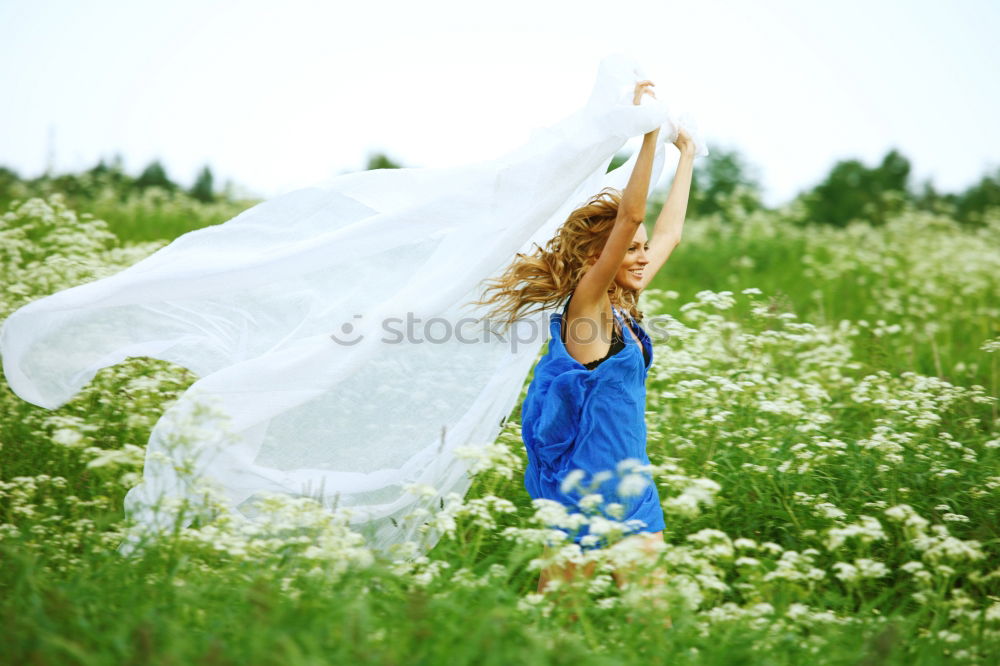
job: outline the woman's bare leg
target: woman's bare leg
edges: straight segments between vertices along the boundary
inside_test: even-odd
[[[542,594],[550,580],[560,578],[564,581],[569,582],[578,574],[578,568],[576,564],[572,562],[567,562],[565,566],[553,564],[543,568],[540,573],[537,592]],[[591,561],[585,564],[582,570],[582,575],[589,579],[592,575],[596,562]],[[543,557],[548,558],[550,554],[550,549],[546,546],[544,549]]]
[[[568,562],[563,566],[553,564],[543,568],[540,572],[537,593],[543,593],[551,580],[560,578],[567,582],[573,579],[581,570],[575,563]],[[632,535],[626,539],[641,540],[641,549],[651,557],[655,557],[659,550],[658,544],[663,544],[663,535],[662,530],[654,533],[643,533]],[[665,585],[666,572],[658,568],[648,575],[639,583],[644,586]],[[620,589],[632,578],[633,571],[627,568],[623,570],[617,569],[612,571],[613,576]],[[591,579],[596,562],[590,561],[582,569],[582,576]],[[669,615],[664,615],[664,627],[669,629],[672,625],[672,621]],[[545,546],[543,557],[548,558],[551,550]],[[571,619],[576,619],[574,614]]]
[[[575,563],[568,562],[563,566],[553,564],[543,568],[540,573],[537,591],[541,594],[549,581],[555,578],[561,578],[566,581],[570,581],[576,575],[578,567]],[[658,551],[658,544],[663,544],[663,531],[649,533],[640,533],[629,536],[625,539],[641,541],[641,549],[651,557],[655,557]],[[646,586],[665,583],[665,572],[657,568],[640,582]],[[632,573],[633,569],[616,569],[612,573],[619,587],[623,586]],[[583,569],[583,577],[591,578],[596,562],[587,562]],[[548,558],[551,550],[545,545],[543,557]]]
[[[651,533],[642,533],[629,536],[627,539],[639,541],[643,551],[652,558],[655,558],[659,551],[663,542],[663,535],[662,531]],[[644,587],[658,587],[666,584],[666,571],[658,567],[649,574],[645,575],[639,583]],[[634,574],[634,569],[628,568],[622,570],[616,569],[613,573],[615,579],[620,588],[630,581]],[[669,629],[672,625],[672,621],[669,615],[664,615],[664,627]]]
[[[648,533],[639,533],[627,537],[622,541],[639,541],[643,552],[652,557],[656,556],[663,541],[663,531]],[[665,583],[665,571],[656,568],[651,574],[644,577],[641,583],[645,586],[657,585]],[[618,585],[622,587],[633,573],[634,569],[627,568],[623,570],[616,569],[613,574]]]

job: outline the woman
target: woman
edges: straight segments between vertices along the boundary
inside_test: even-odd
[[[571,214],[545,248],[530,256],[521,255],[491,287],[500,293],[487,301],[509,300],[507,310],[515,312],[528,303],[548,303],[566,298],[562,313],[550,315],[551,338],[546,355],[539,361],[522,406],[522,433],[529,460],[524,484],[532,497],[559,501],[578,514],[583,491],[571,486],[583,476],[602,497],[601,513],[639,529],[627,539],[641,539],[646,550],[656,550],[656,542],[662,543],[663,515],[655,485],[648,475],[644,491],[625,497],[618,493],[618,479],[598,476],[604,470],[614,471],[629,458],[647,466],[645,415],[645,379],[652,361],[652,341],[639,324],[638,297],[680,242],[697,147],[687,133],[680,129],[674,142],[681,155],[672,189],[649,240],[643,223],[652,164],[660,128],[646,133],[637,160],[623,193],[607,187]],[[563,570],[554,566],[542,571],[538,587],[540,593],[554,576],[572,577],[573,564]],[[585,524],[572,538],[584,548],[603,545]],[[637,82],[632,103],[638,105],[643,94],[654,96],[650,80]],[[619,587],[625,583],[624,575],[614,572]],[[611,503],[619,503],[624,509],[617,513]],[[592,562],[584,574],[592,574]]]

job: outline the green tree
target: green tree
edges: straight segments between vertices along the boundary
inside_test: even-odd
[[[369,154],[365,170],[370,170],[388,168],[402,168],[400,164],[395,162],[382,152]]]
[[[213,175],[209,166],[207,165],[202,168],[189,192],[192,197],[203,202],[212,202],[215,198],[215,194],[213,189],[214,183]]]
[[[15,183],[22,182],[19,174],[14,170],[0,165],[0,192],[5,192]]]
[[[124,172],[124,163],[123,158],[119,152],[107,163],[102,156],[97,165],[86,172],[95,192],[102,187],[108,187],[117,192],[123,201],[129,190],[135,186],[135,178]]]
[[[956,209],[956,218],[963,223],[978,223],[982,218],[982,214],[987,210],[994,207],[1000,207],[1000,166],[992,172],[985,175],[976,183],[955,197]]]
[[[693,218],[728,211],[734,203],[747,211],[763,209],[761,188],[757,168],[750,165],[736,149],[713,147],[709,155],[704,159],[696,162],[693,175],[688,211]]]
[[[911,167],[909,160],[896,150],[892,148],[877,167],[869,168],[857,159],[844,160],[836,163],[827,178],[812,190],[803,194],[802,198],[809,221],[831,224],[842,227],[854,220],[864,220],[877,225],[884,224],[886,220],[915,198],[909,191],[908,183]]]
[[[144,189],[155,186],[160,187],[172,191],[178,189],[178,186],[170,180],[163,165],[157,160],[153,160],[142,172],[135,182],[135,186],[140,189]]]

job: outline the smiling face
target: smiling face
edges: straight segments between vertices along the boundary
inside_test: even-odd
[[[649,263],[646,254],[649,246],[647,233],[644,225],[640,224],[637,229],[630,246],[626,253],[622,263],[615,275],[615,282],[623,288],[637,290],[641,288],[644,275],[644,267]]]

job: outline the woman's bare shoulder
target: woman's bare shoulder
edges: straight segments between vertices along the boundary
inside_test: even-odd
[[[577,294],[572,294],[565,315],[563,334],[564,343],[568,353],[579,362],[584,364],[605,357],[610,350],[614,331],[613,315],[610,300],[604,293],[603,302],[589,303],[583,299],[577,300]]]
[[[606,292],[596,297],[592,297],[588,298],[585,294],[575,292],[571,294],[567,310],[567,317],[571,319],[582,317],[588,317],[594,319],[599,318],[601,314],[605,314],[609,315],[612,313],[610,300]]]

